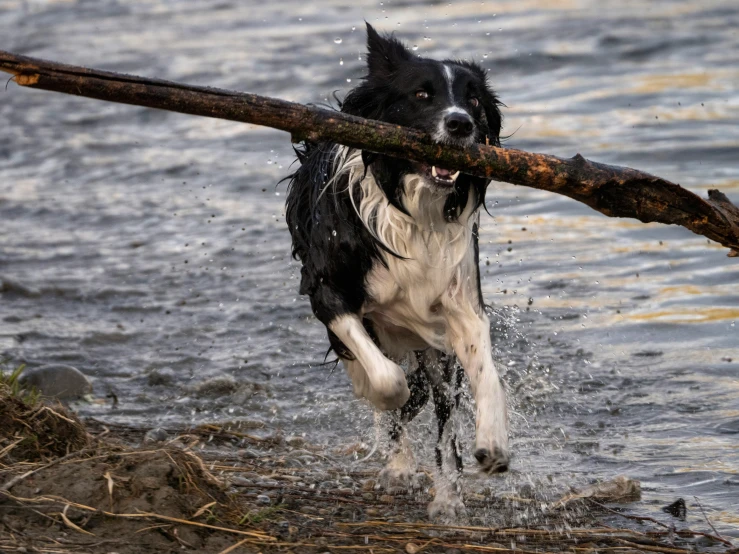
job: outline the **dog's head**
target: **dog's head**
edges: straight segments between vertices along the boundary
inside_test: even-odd
[[[362,83],[348,94],[342,106],[343,112],[417,129],[426,133],[442,144],[466,146],[476,143],[499,145],[502,118],[497,97],[488,84],[484,70],[475,63],[451,60],[438,61],[416,56],[392,36],[381,36],[371,25],[367,24],[368,72]],[[476,202],[481,203],[487,182],[483,179],[462,174],[454,168],[431,167],[414,162],[366,154],[365,163],[372,166],[373,172],[393,204],[403,210],[403,195],[407,192],[396,188],[406,175],[417,174],[423,177],[424,184],[438,195],[446,195],[450,198],[445,207],[445,217],[453,220],[465,206],[471,189],[477,192]]]

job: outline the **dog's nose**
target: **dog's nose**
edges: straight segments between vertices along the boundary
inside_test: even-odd
[[[457,112],[447,115],[444,121],[447,131],[453,136],[459,138],[465,138],[472,134],[473,128],[473,121],[467,114]]]

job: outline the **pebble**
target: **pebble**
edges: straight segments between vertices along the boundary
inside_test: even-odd
[[[229,395],[235,392],[238,388],[239,384],[233,376],[229,375],[220,375],[203,381],[190,388],[191,392],[201,397],[220,397]]]
[[[286,438],[286,443],[291,446],[296,447],[304,446],[306,444],[306,440],[303,437],[299,436],[290,436]]]
[[[366,492],[362,494],[362,498],[365,500],[370,501],[374,500],[374,494],[373,494],[370,492]]]
[[[300,507],[299,511],[304,514],[316,514],[317,512],[316,508],[312,506],[304,506]]]
[[[354,492],[354,490],[350,488],[340,488],[336,490],[336,493],[340,495],[352,495]]]
[[[169,436],[168,432],[164,429],[160,428],[155,428],[150,430],[145,434],[142,442],[145,444],[164,442],[168,440]]]
[[[51,364],[24,370],[18,381],[25,387],[34,387],[44,396],[52,397],[62,400],[70,400],[82,397],[92,392],[92,384],[84,374],[72,366],[57,364]]]
[[[257,496],[257,503],[265,505],[269,505],[271,502],[271,500],[269,496],[262,494],[258,495]]]
[[[238,475],[236,476],[232,476],[229,480],[232,485],[239,486],[249,486],[254,485],[254,481],[252,479],[248,479]]]
[[[390,495],[381,495],[378,499],[382,502],[388,503],[392,503],[394,501],[394,497]]]
[[[152,370],[148,375],[147,381],[149,386],[168,386],[174,384],[176,377],[176,372],[172,368],[166,367],[158,368]]]
[[[371,479],[367,479],[362,485],[362,490],[365,491],[372,491],[377,483],[373,480]]]

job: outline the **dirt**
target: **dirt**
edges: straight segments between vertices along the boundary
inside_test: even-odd
[[[13,383],[0,378],[0,454],[0,458],[5,464],[20,461],[35,461],[48,457],[58,456],[87,447],[89,443],[88,433],[77,417],[58,403],[42,403],[34,402],[13,390]]]
[[[64,421],[73,421],[84,433],[85,441],[65,435],[66,449],[58,450],[64,440],[38,435],[38,444],[54,445],[53,450],[21,450],[17,427],[0,427],[0,552],[145,554],[175,552],[241,553],[262,552],[446,552],[595,552],[603,550],[664,552],[678,554],[694,551],[727,551],[729,546],[704,534],[657,527],[645,521],[621,529],[614,526],[615,513],[585,497],[543,508],[546,502],[533,491],[521,491],[521,496],[496,498],[492,495],[470,492],[465,500],[470,518],[464,525],[450,526],[428,523],[426,507],[434,492],[429,478],[419,490],[385,490],[376,483],[376,472],[353,466],[357,447],[327,451],[297,438],[286,439],[278,432],[254,437],[236,424],[207,425],[192,429],[157,433],[87,421],[85,426],[59,406],[54,412]],[[492,513],[505,524],[490,526],[485,515]]]

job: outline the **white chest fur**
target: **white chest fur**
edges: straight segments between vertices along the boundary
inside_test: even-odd
[[[404,204],[410,215],[404,214],[390,204],[370,173],[360,183],[361,199],[356,203],[360,217],[380,241],[402,258],[385,254],[386,266],[377,262],[367,277],[366,283],[370,299],[364,307],[364,315],[372,320],[383,344],[390,355],[401,355],[411,349],[421,349],[429,346],[448,352],[452,350],[442,306],[446,300],[461,295],[469,298],[477,295],[477,269],[475,265],[473,242],[473,227],[479,218],[477,212],[468,206],[457,221],[449,222],[444,219],[443,212],[446,194],[416,174],[404,177]],[[475,204],[471,198],[468,205]]]

